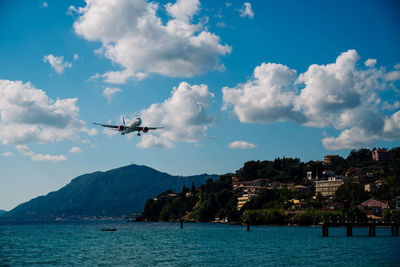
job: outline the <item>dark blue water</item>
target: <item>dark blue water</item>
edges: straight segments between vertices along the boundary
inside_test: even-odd
[[[18,225],[0,225],[0,265],[34,265],[139,266],[400,266],[400,237],[392,237],[390,229],[377,228],[377,237],[368,237],[368,228],[353,229],[353,237],[346,237],[344,228],[329,229],[330,237],[322,237],[321,227],[282,227],[252,226],[249,233],[245,227],[219,224],[205,224],[185,223],[181,230],[178,223],[136,223],[114,222],[85,222],[83,223],[32,224]],[[117,227],[117,232],[101,232],[100,229],[106,227]]]

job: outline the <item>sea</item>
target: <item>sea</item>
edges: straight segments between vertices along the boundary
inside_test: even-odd
[[[0,266],[208,266],[372,266],[400,266],[400,236],[391,236],[391,228],[377,228],[375,237],[368,237],[368,228],[353,228],[353,237],[347,237],[345,228],[329,228],[329,237],[323,237],[321,227],[251,226],[248,232],[245,226],[209,223],[184,223],[182,230],[179,223],[147,223],[141,222],[129,223],[125,221],[84,221],[80,222],[37,223],[33,224],[0,224]],[[100,231],[104,228],[115,228],[117,231]]]

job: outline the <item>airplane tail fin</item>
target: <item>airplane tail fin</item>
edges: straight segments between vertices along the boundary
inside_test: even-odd
[[[124,116],[123,118],[123,126],[126,126]]]

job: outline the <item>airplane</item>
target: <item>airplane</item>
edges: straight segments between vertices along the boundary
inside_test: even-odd
[[[114,130],[121,132],[121,135],[124,135],[133,132],[137,131],[137,136],[141,136],[141,132],[146,133],[150,130],[154,130],[163,128],[165,127],[146,127],[140,126],[142,122],[141,118],[137,117],[129,126],[126,126],[124,117],[123,120],[123,124],[121,125],[113,125],[94,123],[93,121],[93,124],[102,126],[107,128],[111,128]]]

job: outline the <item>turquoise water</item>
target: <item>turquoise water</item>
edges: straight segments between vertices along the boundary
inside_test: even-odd
[[[400,266],[400,237],[392,237],[390,229],[377,228],[377,237],[368,237],[368,228],[353,229],[353,237],[346,237],[344,228],[329,229],[330,237],[322,237],[321,227],[290,227],[252,226],[249,233],[244,226],[234,226],[218,224],[185,223],[181,230],[178,223],[136,223],[114,222],[85,222],[83,223],[33,224],[17,225],[0,225],[0,265],[35,265],[136,266]],[[101,232],[100,228],[113,227],[117,228],[117,232]]]

